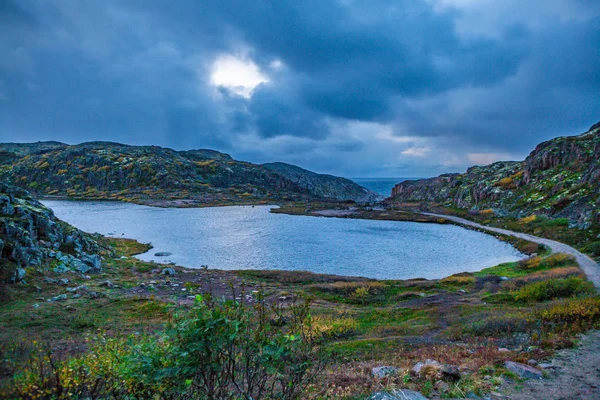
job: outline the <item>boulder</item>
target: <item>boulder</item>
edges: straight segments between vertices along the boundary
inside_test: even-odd
[[[166,268],[162,270],[162,274],[165,275],[176,275],[176,272],[174,268]]]
[[[411,373],[417,376],[421,376],[423,374],[424,368],[425,367],[431,368],[440,369],[442,368],[442,364],[435,360],[428,359],[424,362],[419,362],[413,366],[412,370],[411,368]]]
[[[101,259],[99,255],[95,254],[90,255],[85,254],[80,257],[80,262],[77,268],[80,272],[84,273],[91,272],[89,271],[96,273],[101,271]],[[81,268],[82,263],[85,268]],[[85,269],[85,271],[81,270]]]
[[[11,281],[14,283],[20,282],[23,281],[24,278],[26,274],[26,270],[22,268],[17,268]]]
[[[460,371],[458,366],[447,364],[443,364],[440,370],[444,376],[448,377],[454,380],[459,380],[461,376]]]
[[[387,392],[378,392],[371,395],[370,400],[429,400],[420,393],[411,390],[403,389],[397,389]]]
[[[510,371],[516,374],[520,377],[526,379],[542,379],[543,376],[541,371],[531,366],[524,364],[516,362],[510,361],[505,361],[505,368]]]
[[[64,273],[70,271],[70,270],[65,264],[61,263],[53,269],[53,272],[58,273]]]
[[[65,294],[60,294],[62,295],[55,296],[48,300],[49,302],[53,302],[62,301],[67,299],[67,295]]]
[[[154,256],[159,257],[164,257],[172,255],[172,253],[168,252],[156,252],[154,255]]]
[[[372,368],[371,373],[372,376],[377,379],[381,379],[386,377],[392,375],[396,374],[398,371],[398,369],[394,367],[390,366],[380,366],[382,367],[378,367]]]

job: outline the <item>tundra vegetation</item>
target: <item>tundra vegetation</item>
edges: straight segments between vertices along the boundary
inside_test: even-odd
[[[148,248],[134,241],[122,239],[101,239],[105,251],[102,272],[87,275],[77,272],[55,273],[48,264],[27,268],[26,283],[4,285],[0,323],[2,397],[47,398],[333,398],[361,399],[378,390],[407,387],[431,396],[462,397],[471,392],[479,395],[496,390],[505,382],[520,379],[503,367],[506,361],[548,360],[556,349],[573,346],[576,334],[596,326],[600,320],[600,299],[569,255],[541,253],[524,261],[499,265],[473,274],[464,273],[437,280],[378,281],[286,271],[245,271],[229,272],[206,269],[194,270],[143,262],[131,256]],[[417,376],[409,370],[418,362],[428,359],[460,367],[460,374],[446,380],[435,370]],[[382,378],[371,377],[372,367],[394,366],[394,372]],[[65,299],[48,301],[65,293]]]

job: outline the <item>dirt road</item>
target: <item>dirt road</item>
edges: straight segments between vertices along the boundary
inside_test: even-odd
[[[520,238],[533,242],[542,244],[549,247],[554,252],[558,252],[573,255],[588,278],[593,284],[600,292],[600,266],[592,259],[574,248],[563,243],[547,239],[524,233],[516,232],[504,229],[486,226],[463,218],[447,215],[431,213],[422,213],[426,215],[444,218],[463,225],[474,227],[480,229]]]

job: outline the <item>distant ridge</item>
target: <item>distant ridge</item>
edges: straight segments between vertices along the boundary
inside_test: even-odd
[[[0,143],[0,180],[23,188],[38,196],[50,196],[91,199],[111,199],[147,203],[151,200],[192,200],[178,205],[209,205],[255,203],[264,201],[315,200],[336,200],[369,201],[377,197],[371,192],[344,178],[317,174],[292,166],[303,173],[290,176],[286,171],[236,160],[227,154],[207,149],[181,151],[155,146],[136,146],[117,143],[96,141],[72,145],[56,142],[18,143]]]

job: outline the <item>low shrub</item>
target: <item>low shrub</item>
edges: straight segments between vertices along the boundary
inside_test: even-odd
[[[531,283],[513,292],[514,300],[521,302],[539,302],[549,300],[569,297],[578,295],[594,293],[595,289],[592,283],[579,277],[572,277],[564,279],[552,279]]]
[[[330,339],[343,339],[348,338],[356,334],[358,329],[358,324],[356,320],[352,318],[330,318],[318,316],[314,317],[312,321],[316,335],[323,338]]]
[[[133,335],[129,337],[108,338],[101,336],[90,344],[89,351],[82,355],[61,360],[47,347],[39,346],[32,354],[29,361],[14,377],[13,391],[9,397],[31,399],[100,398],[189,399],[298,399],[305,388],[323,369],[325,360],[320,341],[315,334],[307,304],[289,306],[283,327],[270,323],[272,313],[262,301],[253,307],[238,301],[214,301],[209,295],[205,298],[198,296],[196,304],[190,310],[179,310],[165,331],[159,335]],[[272,311],[280,317],[281,309]]]
[[[516,315],[492,316],[492,317],[482,319],[466,326],[463,332],[477,336],[496,337],[500,335],[509,335],[515,333],[528,331],[527,330],[530,324],[526,316],[518,314]]]
[[[473,285],[475,282],[475,276],[460,274],[462,275],[455,275],[449,276],[440,280],[440,283],[453,286],[464,286]]]
[[[596,297],[590,297],[586,298],[580,298],[564,300],[540,311],[536,313],[536,318],[545,324],[555,328],[563,329],[575,332],[583,331],[592,327],[592,325],[600,321],[600,298]]]
[[[536,221],[537,217],[535,214],[533,215],[532,215],[519,219],[519,223],[523,224],[527,224]]]
[[[543,259],[539,266],[546,268],[554,268],[574,264],[576,263],[575,259],[573,256],[563,253],[555,253]]]
[[[554,219],[548,219],[544,220],[542,224],[547,227],[568,227],[569,225],[569,219],[567,218],[556,218]]]
[[[583,248],[584,253],[585,252],[591,254],[591,255],[596,257],[600,257],[600,241],[594,241],[589,243]]]
[[[537,269],[540,265],[542,261],[542,257],[538,256],[534,256],[536,257],[532,257],[519,261],[517,265],[518,269],[523,270],[532,270]]]

